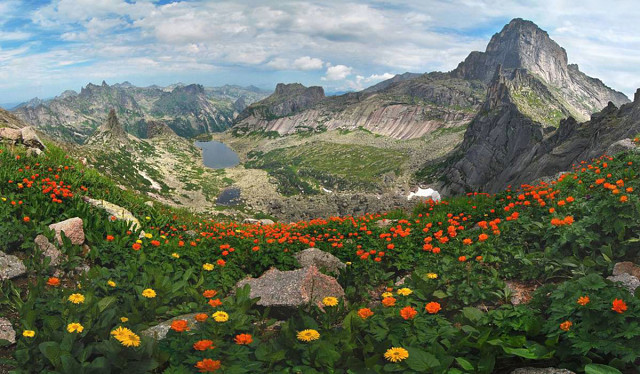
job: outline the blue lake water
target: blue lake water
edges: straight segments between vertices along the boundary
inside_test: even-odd
[[[208,141],[206,142],[196,141],[195,146],[202,149],[203,159],[204,165],[210,168],[217,169],[232,167],[238,165],[240,161],[238,155],[230,148],[221,142],[215,141]]]

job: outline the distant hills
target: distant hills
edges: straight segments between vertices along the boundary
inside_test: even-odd
[[[103,81],[101,85],[88,84],[78,93],[69,89],[53,99],[45,100],[35,98],[16,107],[12,112],[19,118],[35,126],[44,132],[60,139],[81,144],[102,124],[106,122],[110,110],[114,108],[127,132],[140,137],[145,137],[146,121],[162,121],[179,135],[189,137],[204,133],[224,130],[230,126],[234,117],[248,105],[267,96],[268,92],[253,86],[247,87],[228,85],[220,87],[206,87],[196,84],[187,85],[180,83],[165,87],[156,86],[144,87],[137,87],[128,82],[110,85]]]

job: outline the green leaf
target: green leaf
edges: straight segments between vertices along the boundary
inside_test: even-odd
[[[607,365],[597,364],[587,364],[584,369],[586,374],[622,374],[619,370]]]
[[[438,359],[433,355],[416,348],[408,347],[407,350],[409,352],[409,356],[406,361],[409,368],[418,372],[424,372],[431,368],[437,367],[440,363]]]
[[[463,315],[469,320],[473,322],[475,322],[481,319],[483,315],[483,312],[476,308],[472,307],[464,307],[462,311]]]
[[[98,303],[98,309],[100,313],[104,312],[110,305],[117,301],[117,298],[114,296],[109,296],[102,298]]]
[[[60,358],[61,352],[59,345],[55,342],[44,342],[39,344],[39,349],[42,353],[55,367],[59,366],[60,362]]]
[[[440,290],[437,290],[433,292],[433,296],[438,298],[442,299],[447,297],[446,293]]]
[[[474,371],[475,369],[473,365],[467,360],[461,357],[457,357],[456,359],[455,357],[456,362],[460,365],[461,368],[467,371]]]

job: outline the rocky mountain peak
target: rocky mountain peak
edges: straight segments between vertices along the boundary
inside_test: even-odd
[[[106,144],[111,142],[128,143],[128,135],[118,119],[115,109],[110,109],[106,122],[101,125],[91,137],[87,140],[87,144]]]
[[[303,94],[308,97],[316,99],[320,99],[325,97],[324,89],[322,87],[318,86],[305,87],[305,86],[299,83],[294,83],[288,84],[282,83],[278,83],[275,90],[274,94],[276,95],[285,96]]]
[[[203,86],[199,84],[190,84],[188,85],[175,87],[172,92],[175,93],[184,93],[192,95],[203,95],[205,94],[205,90]]]

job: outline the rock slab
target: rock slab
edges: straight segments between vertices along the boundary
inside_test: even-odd
[[[346,268],[346,265],[340,261],[337,257],[329,253],[316,248],[309,248],[295,254],[294,256],[298,262],[303,267],[314,266],[320,269],[325,269],[331,273],[336,274],[342,269]]]
[[[4,318],[0,318],[0,340],[4,340],[9,341],[11,345],[12,344],[16,343],[16,333],[12,326],[11,322],[8,319]]]
[[[59,245],[63,245],[61,234],[61,232],[64,232],[66,237],[70,239],[72,244],[77,245],[82,245],[85,240],[85,235],[83,229],[83,223],[82,219],[78,217],[76,217],[60,222],[49,225],[49,229],[56,231],[56,239]]]
[[[42,253],[43,257],[49,257],[51,260],[50,265],[54,267],[59,265],[64,260],[64,256],[61,251],[57,248],[51,243],[49,242],[48,238],[43,235],[38,235],[34,240],[36,245]]]
[[[130,223],[130,229],[135,230],[142,228],[138,219],[134,217],[132,213],[126,209],[115,204],[109,202],[105,200],[100,200],[94,199],[87,197],[83,197],[83,200],[90,205],[104,210],[111,216],[115,217],[116,219],[123,220]]]
[[[511,374],[576,374],[569,370],[549,367],[547,368],[540,368],[527,367],[523,368],[519,368],[512,371]]]
[[[335,278],[323,274],[314,266],[309,266],[302,269],[290,271],[283,271],[273,268],[264,273],[260,278],[250,278],[242,280],[237,283],[236,287],[240,288],[247,284],[251,286],[250,295],[251,298],[260,298],[257,304],[266,307],[274,307],[295,308],[313,303],[319,303],[324,297],[331,296],[340,298],[344,296],[344,291]]]
[[[165,338],[170,329],[172,322],[176,320],[187,320],[190,331],[199,329],[200,325],[195,319],[195,316],[200,313],[191,313],[189,314],[181,315],[160,323],[159,324],[142,331],[141,330],[141,335],[150,337],[157,340],[161,340]]]
[[[0,280],[4,280],[11,279],[18,277],[26,273],[26,268],[24,264],[18,257],[4,253],[5,252],[0,251]]]
[[[635,291],[640,285],[640,281],[638,278],[627,273],[623,273],[619,275],[610,276],[606,278],[614,282],[619,282],[633,295]]]

